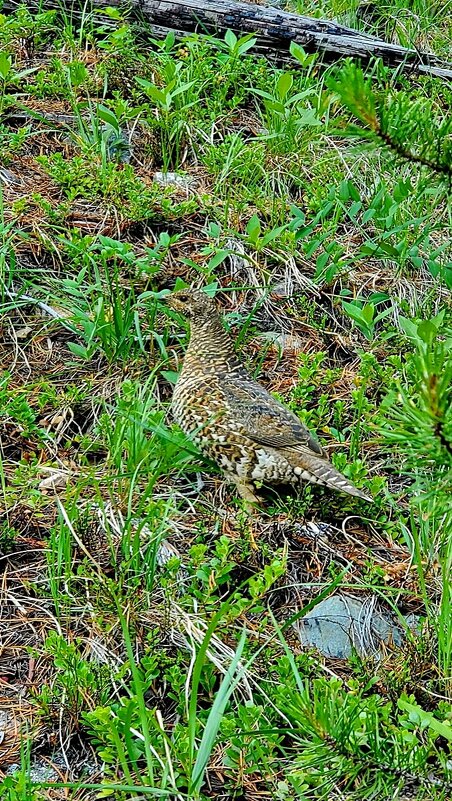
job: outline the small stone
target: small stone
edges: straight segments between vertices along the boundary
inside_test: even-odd
[[[69,474],[59,470],[55,470],[46,478],[39,482],[38,489],[43,492],[51,491],[55,491],[59,489],[63,489],[66,485],[69,479]]]
[[[303,346],[303,341],[298,336],[284,333],[284,332],[269,331],[261,334],[260,338],[267,340],[275,347],[283,351],[288,350],[298,352],[302,350]]]
[[[379,658],[382,644],[402,646],[402,629],[393,623],[388,615],[379,608],[377,600],[373,595],[363,599],[347,595],[335,595],[321,602],[296,624],[302,646],[316,648],[325,656],[343,659],[350,658],[354,650],[362,657],[369,657]]]
[[[0,167],[0,181],[6,184],[20,184],[21,182],[19,178],[13,173],[5,167]]]
[[[188,191],[193,188],[194,181],[189,175],[181,175],[174,172],[155,172],[153,178],[155,182],[162,186],[172,186]]]
[[[23,328],[17,330],[15,333],[17,340],[23,340],[27,338],[32,331],[32,327],[28,326],[24,326]]]

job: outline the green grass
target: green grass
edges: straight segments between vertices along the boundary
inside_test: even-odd
[[[112,8],[109,21],[88,10],[72,18],[60,10],[32,14],[25,6],[0,21],[0,547],[4,612],[0,656],[5,737],[0,742],[0,795],[11,801],[47,799],[271,799],[311,801],[411,798],[444,801],[451,796],[452,642],[451,619],[452,519],[451,308],[450,87],[438,79],[394,74],[382,65],[322,64],[321,59],[293,48],[294,61],[280,68],[252,55],[253,38],[191,36],[160,41]],[[263,513],[252,519],[214,465],[204,461],[170,418],[170,398],[188,338],[188,325],[163,302],[168,291],[189,284],[203,286],[216,297],[247,369],[315,431],[337,467],[375,498],[374,505],[305,485],[298,494],[263,490]],[[388,647],[379,663],[355,653],[349,660],[331,659],[300,645],[296,624],[321,601],[340,590],[364,599],[372,595],[404,625],[409,612],[420,618],[400,647]],[[296,11],[338,20],[396,41],[445,55],[450,17],[438,3],[351,4],[291,4]]]

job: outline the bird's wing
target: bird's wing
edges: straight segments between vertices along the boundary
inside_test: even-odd
[[[301,422],[296,415],[275,399],[262,387],[248,376],[235,375],[226,375],[222,377],[221,386],[227,404],[232,415],[237,421],[250,439],[261,445],[278,449],[286,449],[307,451],[320,457],[326,457],[325,453],[318,442]]]

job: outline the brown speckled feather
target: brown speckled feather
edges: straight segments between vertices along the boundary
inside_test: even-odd
[[[243,371],[240,375],[227,377],[221,385],[232,416],[246,429],[246,434],[258,444],[278,449],[290,449],[314,453],[318,456],[326,456],[319,443],[291,410],[278,401]]]

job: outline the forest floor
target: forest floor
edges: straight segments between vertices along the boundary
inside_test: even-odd
[[[0,19],[0,796],[13,801],[48,799],[261,799],[444,801],[452,796],[452,509],[451,203],[446,170],[429,169],[370,138],[338,87],[348,81],[358,93],[360,71],[298,52],[296,60],[282,65],[251,55],[249,38],[198,36],[160,41],[122,12],[67,14],[63,10],[31,12],[25,6]],[[246,368],[315,431],[337,468],[375,499],[373,503],[305,485],[297,492],[263,490],[262,510],[252,518],[217,469],[203,459],[170,418],[171,393],[188,340],[188,324],[164,304],[166,291],[189,284],[214,295]],[[289,9],[336,20],[390,40],[450,57],[451,17],[443,3],[396,0],[380,3],[300,2]],[[415,150],[418,121],[429,119],[428,133],[443,129],[451,115],[452,87],[440,79],[393,71],[376,62],[364,71],[377,108],[390,115],[397,106]],[[305,621],[333,598],[363,612],[348,655],[306,644]],[[378,643],[375,619],[385,620],[391,634]],[[450,159],[450,128],[439,157]]]

